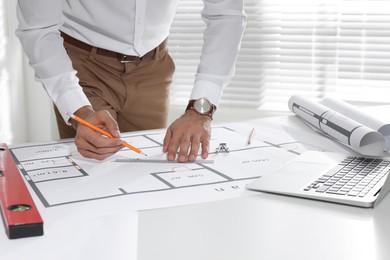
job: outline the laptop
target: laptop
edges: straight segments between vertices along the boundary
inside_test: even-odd
[[[250,190],[286,195],[331,202],[356,206],[368,208],[373,207],[387,194],[390,189],[390,180],[389,176],[390,166],[390,159],[366,157],[329,152],[307,151],[296,157],[274,172],[265,175],[248,184],[246,188]]]

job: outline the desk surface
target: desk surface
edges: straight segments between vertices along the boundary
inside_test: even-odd
[[[6,237],[3,226],[0,227],[0,260],[39,259],[73,260],[80,259],[130,259],[147,260],[164,259],[209,260],[265,259],[269,260],[278,259],[365,259],[389,259],[390,255],[390,225],[388,219],[390,215],[390,196],[385,197],[375,209],[368,209],[256,192],[251,195],[233,199],[183,206],[134,212],[124,212],[66,223],[62,220],[57,223],[45,223],[45,236],[10,240]]]
[[[389,259],[390,227],[388,217],[390,213],[390,197],[385,198],[375,209],[367,209],[275,195],[260,193],[250,197],[190,206],[141,212],[139,214],[138,260],[167,259],[173,260],[180,259],[215,259],[232,260],[243,259],[247,260],[256,259],[316,259],[320,260],[339,259]]]
[[[126,259],[153,260],[157,259],[182,260],[201,260],[274,259],[315,259],[322,260],[337,259],[388,260],[390,255],[390,225],[388,219],[390,212],[390,197],[386,197],[375,209],[367,209],[275,195],[260,193],[249,197],[185,206],[108,216],[54,228],[46,228],[45,236],[12,240],[6,239],[2,229],[0,240],[1,249],[0,254],[2,260],[37,259],[41,260],[52,259]]]

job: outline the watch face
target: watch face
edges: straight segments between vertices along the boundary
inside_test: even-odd
[[[195,101],[193,106],[195,110],[202,114],[204,114],[210,111],[211,109],[211,103],[206,99],[202,98]]]

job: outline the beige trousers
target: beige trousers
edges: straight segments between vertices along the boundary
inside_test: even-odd
[[[122,63],[116,58],[104,56],[96,53],[96,47],[89,52],[64,42],[64,46],[71,60],[84,92],[90,101],[95,111],[103,110],[107,110],[117,122],[121,132],[162,128],[166,127],[169,105],[169,92],[175,67],[173,61],[169,55],[167,48],[161,50],[157,49],[153,59],[142,60],[134,62]],[[72,127],[66,124],[56,108],[55,109],[57,122],[60,138],[70,138],[75,137],[76,132]]]

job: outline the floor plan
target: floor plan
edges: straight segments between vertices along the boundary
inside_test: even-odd
[[[179,197],[184,193],[192,193],[192,197],[206,188],[215,193],[224,190],[228,187],[244,190],[245,184],[265,173],[271,172],[296,154],[292,153],[268,143],[256,140],[249,145],[247,143],[247,136],[241,135],[228,127],[213,127],[209,159],[206,161],[198,160],[194,163],[178,163],[165,161],[166,156],[162,151],[162,144],[165,131],[154,131],[140,132],[124,135],[123,139],[141,150],[149,156],[139,155],[130,150],[124,148],[115,155],[103,161],[98,161],[82,157],[77,151],[72,141],[68,141],[15,147],[11,150],[23,175],[44,206],[48,207],[113,198],[137,196],[148,196],[151,200],[172,196]],[[137,162],[137,159],[150,160],[152,162]],[[133,159],[128,162],[122,159]],[[202,194],[197,197],[202,199]]]

